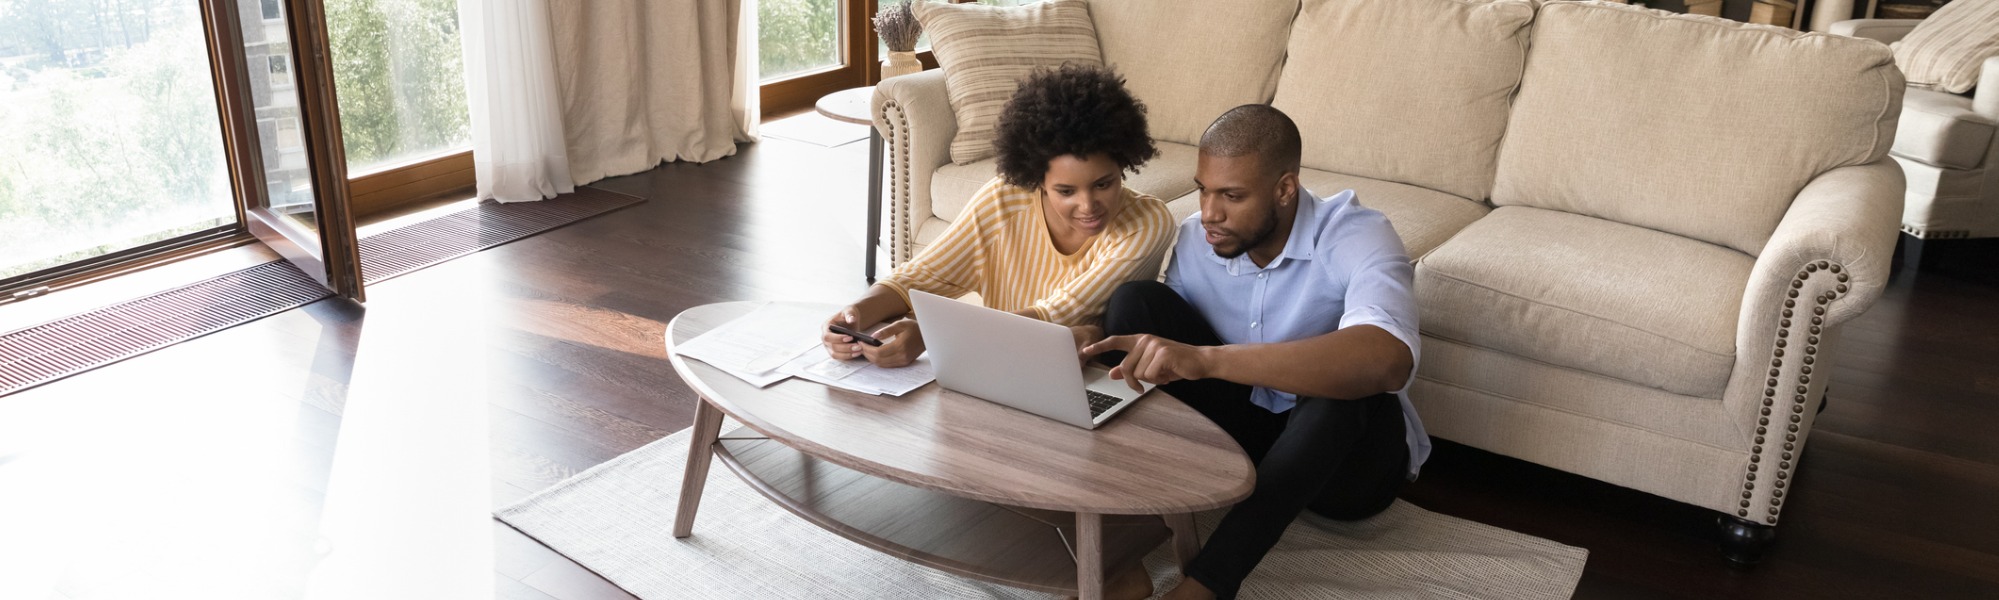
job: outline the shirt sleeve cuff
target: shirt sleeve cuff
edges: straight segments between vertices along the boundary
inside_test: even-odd
[[[876,284],[885,287],[898,295],[907,309],[913,312],[913,303],[907,290],[903,285],[891,279],[884,278],[877,281]]]
[[[1054,322],[1050,317],[1048,310],[1041,305],[1037,304],[1029,307],[1029,310],[1033,312],[1036,318],[1045,322]]]
[[[1413,383],[1416,373],[1416,366],[1420,364],[1420,338],[1417,333],[1404,327],[1385,312],[1376,307],[1369,306],[1349,311],[1342,319],[1340,329],[1364,325],[1372,325],[1384,330],[1404,344],[1410,352],[1412,368],[1408,377],[1401,386],[1390,392],[1403,392]]]

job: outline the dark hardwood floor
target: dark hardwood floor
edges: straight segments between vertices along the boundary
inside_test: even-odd
[[[595,185],[648,198],[649,202],[372,286],[367,307],[327,300],[13,396],[0,397],[0,598],[254,598],[313,597],[585,599],[630,597],[605,580],[490,518],[489,511],[690,424],[694,398],[667,365],[660,336],[680,310],[715,301],[754,299],[844,300],[860,293],[865,142],[829,149],[777,138],[707,165],[673,164]],[[1588,548],[1591,553],[1578,598],[1999,598],[1999,328],[1999,245],[1969,243],[1930,248],[1935,268],[1901,276],[1874,309],[1847,328],[1832,389],[1768,560],[1750,571],[1727,568],[1714,548],[1712,513],[1445,442],[1404,498],[1423,507]]]

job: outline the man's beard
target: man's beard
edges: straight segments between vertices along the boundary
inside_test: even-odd
[[[1215,248],[1216,255],[1226,259],[1232,259],[1242,255],[1252,248],[1260,246],[1274,234],[1278,221],[1275,207],[1273,207],[1259,231],[1235,247],[1225,251],[1220,248]]]

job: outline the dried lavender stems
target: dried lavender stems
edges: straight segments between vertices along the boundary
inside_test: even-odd
[[[902,0],[891,4],[883,5],[873,19],[875,30],[888,50],[895,52],[906,52],[913,51],[923,27],[915,18],[911,6],[911,0]]]

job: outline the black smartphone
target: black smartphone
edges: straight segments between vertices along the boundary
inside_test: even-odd
[[[833,333],[849,336],[862,343],[872,346],[878,347],[882,345],[882,341],[867,334],[836,324],[829,325],[829,330]]]

